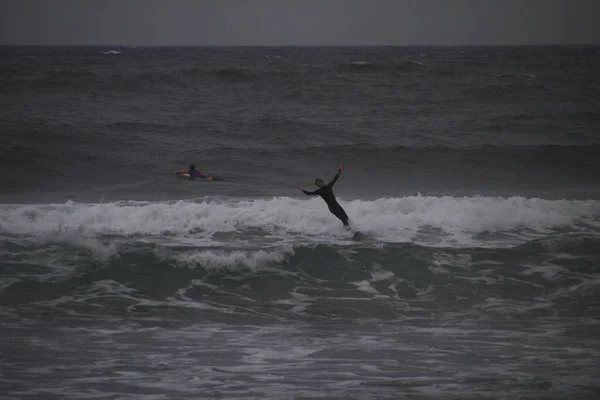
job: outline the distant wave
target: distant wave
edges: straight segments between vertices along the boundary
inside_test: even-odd
[[[518,94],[529,94],[531,93],[547,91],[547,89],[545,85],[538,83],[534,80],[530,82],[522,81],[508,81],[505,83],[490,83],[478,86],[471,87],[467,87],[462,90],[462,93],[468,96],[480,96],[485,99],[491,99],[504,96]]]
[[[269,67],[252,65],[242,66],[225,66],[220,67],[183,64],[173,64],[166,68],[134,68],[118,70],[104,76],[102,69],[95,68],[96,63],[102,61],[91,58],[83,60],[79,68],[64,68],[51,69],[44,67],[43,74],[35,74],[8,67],[4,70],[6,87],[17,90],[22,86],[35,86],[57,90],[71,91],[78,88],[84,93],[92,84],[97,91],[112,90],[135,91],[143,89],[147,85],[183,87],[208,80],[234,84],[239,83],[255,83],[259,84],[280,81],[286,84],[294,93],[309,93],[308,102],[322,87],[332,87],[337,90],[342,83],[355,83],[363,75],[373,75],[392,76],[401,79],[404,74],[417,74],[424,77],[440,78],[465,76],[466,72],[459,68],[437,63],[430,66],[418,60],[409,60],[390,62],[372,62],[359,59],[340,64],[315,66],[288,64],[284,62],[269,63]],[[498,73],[494,71],[492,80],[487,79],[485,84],[480,86],[469,86],[468,82],[461,82],[463,95],[470,97],[474,95],[489,98],[546,89],[541,80],[532,74]],[[409,87],[418,87],[422,83],[408,82]],[[306,99],[303,94],[292,98]],[[93,67],[85,63],[93,61]]]
[[[269,148],[263,143],[258,143],[255,149],[264,154],[279,155],[289,153],[313,156],[320,153],[338,156],[371,160],[369,159],[394,158],[402,154],[403,160],[407,157],[422,157],[426,155],[454,154],[458,157],[465,157],[486,155],[493,163],[494,157],[517,156],[529,157],[533,162],[532,156],[540,155],[547,159],[560,155],[562,159],[580,159],[582,163],[595,159],[594,155],[600,152],[600,144],[563,145],[555,144],[521,145],[478,145],[457,147],[440,145],[426,146],[406,146],[394,144],[389,146],[376,145],[366,142],[338,145],[327,144],[307,146],[305,142],[300,142],[289,138],[281,145]],[[256,123],[278,127],[293,126],[310,128],[317,131],[319,127],[308,122],[262,118]],[[216,146],[211,150],[223,153],[234,153],[247,150],[249,146],[243,145]],[[135,128],[145,126],[135,123],[120,123],[120,126]],[[319,135],[316,131],[315,138]]]
[[[258,79],[258,76],[254,73],[247,69],[241,68],[220,68],[222,69],[210,70],[205,73],[211,75],[221,80],[226,81],[232,81],[236,82],[243,81],[252,81]]]
[[[262,70],[258,69],[241,67],[203,68],[193,67],[195,68],[175,69],[158,73],[151,73],[145,72],[134,76],[134,80],[161,83],[167,84],[173,82],[183,83],[196,80],[204,80],[209,79],[232,83],[254,82],[260,80],[265,80],[283,77],[283,78],[296,76],[302,72],[296,71]],[[123,78],[119,76],[113,76],[113,78]]]
[[[582,151],[586,153],[589,151],[600,151],[600,143],[596,144],[567,145],[555,144],[519,145],[487,145],[489,144],[466,146],[446,146],[442,145],[420,146],[414,146],[394,145],[388,146],[376,145],[366,142],[361,142],[352,144],[342,145],[305,146],[301,149],[306,152],[311,152],[323,150],[328,152],[359,151],[376,151],[374,152],[389,151],[418,152],[418,153],[429,152],[503,152],[511,153],[516,152],[548,151],[550,152],[557,151],[563,152],[571,151],[573,152]]]
[[[115,55],[123,53],[120,51],[113,50],[109,50],[107,51],[101,52],[102,54],[107,55]]]
[[[129,77],[123,74],[114,74],[109,77],[112,81],[133,81],[139,83],[146,83],[150,82],[163,85],[174,84],[183,85],[190,82],[213,80],[230,83],[235,83],[254,82],[263,80],[292,78],[303,75],[303,71],[293,70],[266,70],[244,67],[201,68],[194,67],[192,68],[174,69],[159,71],[141,72]]]
[[[497,76],[501,78],[519,77],[535,79],[538,79],[538,76],[528,73],[520,73],[509,72],[505,73],[498,73]]]
[[[143,132],[147,129],[166,129],[170,130],[181,126],[176,123],[170,124],[164,124],[147,122],[129,121],[121,121],[109,124],[110,127],[118,129],[123,129],[129,131],[138,131]]]
[[[180,75],[185,78],[199,78],[203,79],[210,78],[216,78],[223,81],[236,82],[252,81],[258,79],[258,77],[254,72],[249,69],[240,67],[241,68],[231,67],[225,67],[223,68],[210,69],[198,68],[194,68],[172,71],[171,74],[176,75]]]
[[[75,68],[71,69],[63,68],[61,69],[51,70],[45,71],[44,75],[37,75],[31,76],[26,72],[19,72],[14,70],[6,71],[1,71],[0,74],[5,73],[10,78],[5,81],[4,90],[13,88],[22,90],[24,88],[35,87],[70,90],[78,86],[83,90],[84,87],[97,83],[97,75],[89,71]]]
[[[410,60],[406,62],[406,64],[410,64],[415,65],[421,67],[425,67],[425,64],[421,62],[413,60]]]
[[[419,70],[427,67],[421,62],[413,60],[409,60],[404,62],[392,64],[385,64],[373,63],[360,60],[356,60],[348,64],[338,64],[336,68],[338,72],[370,73],[389,72],[405,72],[415,70]]]

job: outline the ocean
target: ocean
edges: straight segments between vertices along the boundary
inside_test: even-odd
[[[489,47],[112,47],[0,47],[0,398],[5,399],[358,399],[596,399],[600,391],[600,46]],[[356,241],[319,197],[306,196],[295,187],[313,190],[315,177],[330,181],[341,162],[345,167],[333,189],[353,227],[365,235]],[[182,179],[174,173],[192,164],[215,181]]]

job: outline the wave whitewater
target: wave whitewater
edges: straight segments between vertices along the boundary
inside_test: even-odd
[[[4,235],[42,237],[73,234],[79,237],[157,237],[174,240],[187,239],[202,240],[209,246],[216,240],[237,243],[242,240],[265,245],[265,239],[312,242],[345,240],[349,237],[339,221],[328,212],[321,199],[302,200],[288,197],[277,197],[269,199],[203,199],[167,202],[123,202],[86,204],[69,201],[63,204],[0,204],[0,232]],[[340,201],[350,216],[354,229],[362,231],[381,243],[407,243],[452,246],[473,246],[491,244],[497,239],[511,238],[521,244],[534,236],[565,232],[600,233],[600,200],[552,200],[518,197],[459,197],[409,196],[397,198],[381,198],[371,201],[358,200]]]

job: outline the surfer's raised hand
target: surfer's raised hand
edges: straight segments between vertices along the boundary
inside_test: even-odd
[[[340,163],[338,167],[338,174],[342,172],[343,168],[343,163]]]
[[[304,189],[300,186],[297,186],[297,189],[302,190]]]

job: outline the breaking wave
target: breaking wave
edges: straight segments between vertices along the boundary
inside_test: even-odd
[[[331,216],[321,199],[303,200],[285,197],[268,199],[204,199],[196,201],[158,202],[126,202],[87,204],[74,203],[37,205],[0,205],[0,231],[3,235],[43,237],[69,236],[86,237],[125,237],[154,238],[178,243],[192,240],[197,245],[207,246],[229,242],[238,246],[240,242],[268,246],[269,240],[275,243],[340,242],[348,239],[348,234],[336,218]],[[362,231],[380,243],[409,243],[449,246],[484,246],[497,244],[496,239],[502,238],[501,244],[510,238],[516,245],[532,238],[556,232],[598,232],[600,228],[600,201],[557,200],[517,197],[456,197],[410,196],[398,198],[381,198],[371,201],[340,201],[351,217],[353,228]]]

